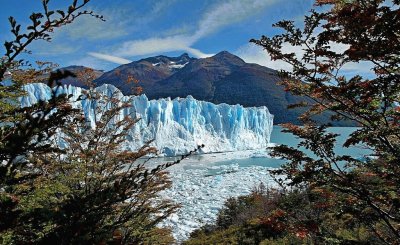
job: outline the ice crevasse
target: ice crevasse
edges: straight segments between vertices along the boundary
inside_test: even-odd
[[[121,121],[127,115],[142,119],[129,131],[125,146],[129,149],[133,150],[137,149],[149,140],[155,140],[151,143],[164,155],[169,156],[180,155],[197,148],[198,145],[204,145],[200,152],[205,153],[257,149],[268,147],[273,126],[273,115],[269,113],[267,106],[246,108],[240,105],[216,104],[209,102],[196,100],[191,96],[184,98],[149,100],[146,95],[134,96],[125,96],[113,85],[105,84],[95,89],[100,94],[111,96],[112,94],[122,101],[129,101],[131,106],[123,110],[119,116]],[[95,115],[95,109],[101,102],[85,99],[77,101],[78,97],[82,94],[83,88],[65,85],[57,88],[57,94],[65,93],[71,95],[71,103],[76,107],[82,109],[87,119],[94,125],[94,121],[98,119],[100,115]],[[52,95],[52,89],[45,84],[38,83],[25,85],[27,95],[21,99],[21,106],[29,106],[41,100],[49,100]]]

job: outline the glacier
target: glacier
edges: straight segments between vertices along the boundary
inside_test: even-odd
[[[94,89],[100,94],[108,96],[114,95],[122,101],[129,102],[131,106],[125,109],[120,115],[119,121],[128,116],[142,119],[129,131],[125,147],[131,150],[136,150],[146,142],[153,140],[152,144],[160,151],[160,155],[169,156],[181,155],[197,148],[198,144],[204,146],[199,153],[223,152],[264,148],[268,146],[273,126],[273,115],[269,112],[267,107],[254,107],[246,108],[240,105],[216,104],[204,101],[199,101],[190,96],[184,98],[149,100],[144,94],[139,96],[125,96],[113,85],[105,84]],[[83,93],[83,88],[64,85],[54,88],[57,94],[66,94],[71,95],[70,100],[74,107],[82,109],[88,121],[94,126],[95,121],[100,115],[96,115],[96,107],[105,105],[88,99],[77,100]],[[52,89],[45,84],[38,83],[25,85],[26,96],[20,98],[21,106],[29,106],[41,100],[49,100],[52,95]]]

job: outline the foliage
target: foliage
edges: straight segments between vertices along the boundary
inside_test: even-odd
[[[2,58],[0,68],[0,78],[4,78],[6,74],[12,82],[0,84],[0,152],[0,218],[0,227],[3,243],[7,243],[4,237],[10,238],[9,228],[24,221],[18,219],[21,212],[18,206],[21,197],[28,194],[31,190],[32,183],[41,173],[37,171],[36,166],[30,163],[28,159],[32,153],[42,154],[59,150],[44,142],[52,137],[58,128],[64,125],[66,116],[73,111],[66,103],[67,97],[53,94],[52,99],[46,102],[41,102],[31,107],[20,108],[18,98],[24,94],[23,83],[34,80],[44,73],[51,70],[51,65],[39,62],[39,68],[44,68],[38,71],[31,69],[24,71],[18,69],[22,64],[23,60],[16,60],[17,56],[25,51],[28,44],[35,40],[46,38],[50,30],[50,26],[55,27],[62,24],[79,14],[79,9],[86,5],[87,1],[78,7],[74,1],[76,10],[70,12],[67,17],[51,21],[50,15],[45,17],[52,23],[47,27],[41,24],[41,19],[45,18],[43,14],[33,13],[30,18],[33,24],[27,27],[27,33],[21,34],[21,26],[10,16],[11,32],[15,35],[15,40],[5,43],[6,55]],[[71,74],[67,72],[58,72],[51,75],[48,82],[50,84]],[[43,6],[47,6],[47,2],[43,2]]]
[[[29,44],[36,40],[40,40],[51,41],[51,34],[55,29],[71,23],[77,18],[83,15],[90,15],[102,20],[104,20],[103,16],[94,14],[93,11],[82,10],[90,0],[83,0],[78,3],[78,0],[73,0],[71,4],[66,12],[60,9],[54,10],[49,9],[49,0],[42,0],[43,12],[35,12],[30,15],[29,18],[32,23],[26,27],[26,32],[22,33],[21,29],[21,25],[17,23],[13,16],[9,17],[9,21],[11,26],[11,32],[14,36],[13,41],[7,41],[3,44],[6,50],[5,57],[1,60],[0,67],[0,81],[4,78],[5,73],[18,68],[25,61],[16,59],[20,54],[28,52],[27,48]]]
[[[283,84],[288,91],[311,98],[315,102],[302,118],[305,123],[303,127],[285,124],[286,131],[292,133],[302,139],[300,145],[311,151],[314,155],[309,155],[297,149],[284,146],[274,148],[274,155],[288,159],[288,163],[280,170],[273,173],[286,175],[290,186],[304,187],[313,191],[333,192],[335,207],[331,209],[337,217],[351,217],[351,221],[366,227],[382,242],[387,244],[400,243],[400,126],[399,122],[400,82],[399,67],[400,55],[399,32],[400,28],[399,1],[367,0],[358,1],[320,0],[315,4],[324,7],[322,12],[313,11],[306,17],[303,29],[296,28],[293,21],[282,21],[274,25],[283,29],[285,33],[269,38],[264,36],[259,40],[251,40],[264,48],[274,60],[282,60],[292,65],[294,70],[282,72]],[[337,155],[334,151],[337,135],[327,132],[326,126],[315,126],[309,116],[329,110],[335,112],[334,120],[345,118],[356,122],[360,126],[349,137],[342,147],[365,145],[374,152],[374,156],[359,160],[349,156]],[[361,62],[372,67],[371,75],[361,74],[350,77],[343,72],[346,66]],[[281,46],[286,43],[304,50],[304,54],[285,53]],[[318,234],[321,228],[318,224],[318,233],[307,228],[307,234]]]
[[[149,154],[155,154],[156,150],[147,143],[136,152],[125,150],[124,145],[127,129],[132,128],[139,119],[121,118],[121,112],[126,109],[130,101],[122,101],[120,95],[104,96],[91,87],[76,102],[83,100],[92,105],[93,112],[98,115],[92,123],[70,100],[71,96],[60,93],[60,80],[68,76],[77,76],[68,71],[60,70],[50,73],[55,67],[52,63],[38,62],[39,70],[32,68],[22,69],[25,62],[16,59],[31,42],[40,39],[49,40],[52,30],[70,23],[80,16],[87,14],[101,19],[103,17],[82,9],[90,0],[73,1],[67,12],[60,10],[48,10],[48,0],[43,0],[44,13],[33,13],[30,17],[32,24],[26,28],[27,33],[21,33],[21,26],[10,16],[10,21],[15,40],[5,43],[6,55],[1,61],[0,78],[6,78],[12,81],[0,83],[0,244],[92,244],[121,243],[148,244],[171,244],[173,240],[169,229],[157,228],[157,224],[178,208],[176,204],[160,197],[160,192],[171,184],[165,171],[166,168],[180,161],[172,162],[148,168],[145,162],[138,159]],[[53,87],[51,99],[47,101],[41,101],[31,106],[21,108],[18,98],[24,95],[24,84],[40,81],[48,77],[48,85]],[[90,85],[93,76],[90,70],[77,75]],[[138,93],[137,81],[131,79],[136,85]]]
[[[283,33],[271,38],[264,36],[259,40],[250,40],[265,49],[274,60],[282,60],[292,65],[292,71],[281,71],[282,83],[286,90],[311,99],[313,104],[301,103],[292,107],[305,106],[309,109],[302,117],[303,127],[285,123],[286,130],[301,139],[300,147],[305,148],[309,153],[290,147],[282,145],[273,148],[273,155],[289,160],[282,168],[272,171],[282,189],[271,198],[271,193],[260,198],[256,192],[248,196],[228,200],[220,214],[216,224],[204,227],[193,234],[187,244],[203,244],[202,240],[218,244],[258,244],[400,244],[400,123],[400,79],[399,67],[400,55],[399,32],[400,28],[399,1],[367,0],[316,0],[316,6],[322,6],[320,11],[313,10],[305,19],[304,28],[296,28],[293,21],[282,21],[274,25],[283,29]],[[356,122],[358,126],[342,147],[361,145],[370,149],[374,154],[358,159],[345,155],[338,155],[334,150],[337,135],[326,130],[329,125],[317,126],[310,117],[325,111],[335,112],[332,120],[348,119]],[[371,74],[360,74],[353,76],[345,72],[346,66],[358,63],[372,67]],[[284,45],[289,44],[303,51],[296,53],[285,53]]]
[[[253,191],[250,195],[228,199],[218,215],[217,222],[213,225],[207,225],[193,232],[190,239],[184,244],[380,244],[364,226],[353,222],[351,217],[345,216],[338,218],[332,209],[335,205],[332,198],[326,198],[330,195],[320,192],[307,190],[295,190],[284,192],[272,189],[261,189]],[[309,232],[312,227],[314,232]]]

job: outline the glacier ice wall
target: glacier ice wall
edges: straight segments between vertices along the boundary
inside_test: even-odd
[[[266,107],[259,107],[245,108],[239,105],[215,104],[203,101],[199,101],[190,96],[185,98],[149,100],[145,95],[137,96],[124,96],[118,89],[111,85],[105,84],[95,89],[102,94],[107,95],[116,94],[122,101],[130,101],[131,107],[126,108],[120,115],[121,120],[127,115],[142,119],[129,131],[126,146],[133,151],[149,140],[154,140],[153,145],[159,149],[160,153],[169,156],[184,154],[204,143],[203,153],[256,149],[264,148],[268,145],[273,125],[273,117]],[[64,93],[72,95],[71,100],[74,105],[83,110],[87,119],[94,125],[96,106],[100,106],[97,101],[85,100],[76,101],[82,93],[82,88],[71,86],[58,87],[56,94]],[[28,106],[35,103],[39,100],[48,100],[51,96],[51,88],[44,84],[30,84],[25,87],[28,95],[20,99],[22,106]]]

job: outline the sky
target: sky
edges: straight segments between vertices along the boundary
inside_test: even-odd
[[[313,0],[157,0],[91,0],[86,8],[104,16],[105,22],[89,16],[82,16],[71,24],[55,30],[52,34],[53,39],[49,44],[41,40],[33,43],[28,49],[33,53],[26,59],[31,60],[51,61],[57,63],[62,67],[73,65],[81,65],[97,69],[108,71],[120,65],[146,57],[161,55],[176,56],[186,53],[193,57],[201,58],[211,56],[221,51],[228,51],[251,63],[257,63],[275,69],[286,68],[284,64],[271,61],[263,49],[249,42],[253,38],[259,38],[263,35],[270,36],[280,33],[279,29],[271,26],[282,19],[292,20],[300,26],[304,17],[313,6]],[[29,15],[33,12],[42,11],[41,0],[0,0],[3,4],[0,13],[0,41],[10,40],[12,38],[7,18],[12,15],[23,26],[29,25]],[[57,9],[66,9],[71,0],[50,0],[50,8]]]

